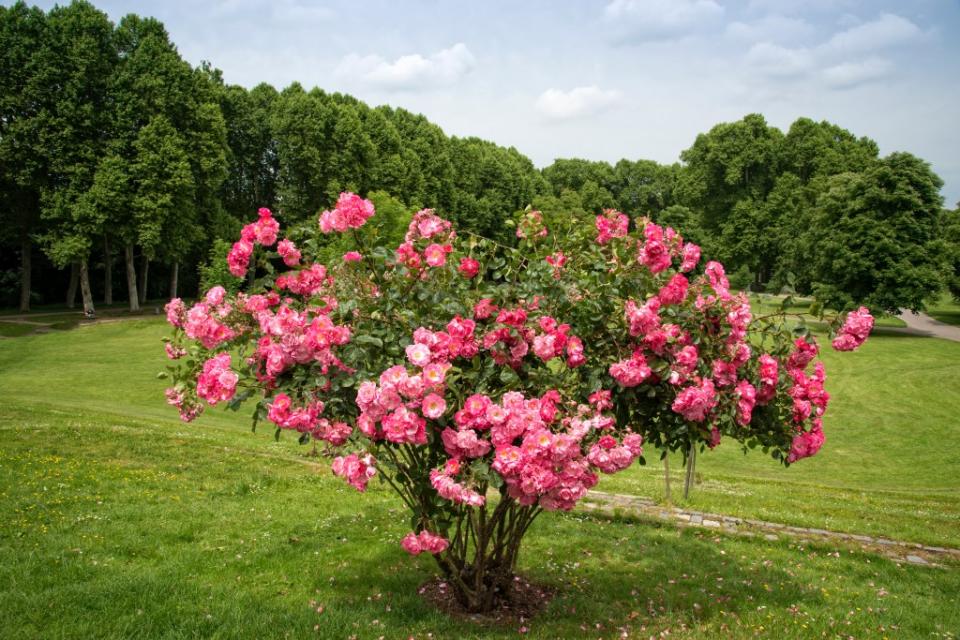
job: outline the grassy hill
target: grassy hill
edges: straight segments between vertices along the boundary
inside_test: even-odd
[[[949,604],[960,588],[960,565],[937,568],[901,564],[847,545],[738,537],[635,519],[582,513],[544,515],[534,527],[521,559],[521,571],[557,591],[547,612],[531,622],[501,626],[476,623],[440,614],[417,595],[417,588],[435,572],[429,558],[410,559],[398,546],[407,519],[396,500],[378,484],[359,496],[289,437],[275,443],[269,428],[253,435],[244,416],[211,409],[196,423],[184,426],[162,402],[162,322],[138,320],[0,341],[0,585],[0,626],[4,637],[235,637],[402,638],[515,637],[523,626],[530,637],[647,637],[668,631],[671,637],[956,637],[960,613]],[[933,339],[877,336],[855,355],[827,355],[828,389],[835,397],[826,425],[827,443],[820,455],[784,470],[758,452],[745,457],[729,442],[699,459],[700,482],[691,502],[701,509],[960,547],[960,481],[957,477],[960,345]],[[663,475],[653,463],[603,480],[597,489],[657,496]]]

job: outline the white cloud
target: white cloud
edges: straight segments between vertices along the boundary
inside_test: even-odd
[[[897,46],[917,42],[926,36],[917,25],[906,19],[892,14],[883,14],[877,19],[855,25],[834,34],[828,39],[815,47],[786,47],[767,41],[755,43],[746,54],[746,62],[759,75],[773,79],[818,78],[828,89],[842,89],[854,87],[886,76],[894,69],[890,61],[869,53],[884,51]]]
[[[748,11],[771,12],[783,14],[793,14],[830,13],[842,8],[855,5],[855,0],[806,0],[802,2],[795,0],[750,0],[747,7]]]
[[[761,42],[752,46],[747,55],[747,62],[758,72],[765,76],[777,78],[788,78],[803,75],[810,71],[814,66],[814,55],[810,50],[803,48],[792,48],[784,47],[767,42]]]
[[[649,40],[666,39],[683,35],[711,26],[723,16],[724,8],[714,0],[612,0],[606,7],[604,13],[607,20],[616,25],[624,39],[639,40]]]
[[[476,67],[476,60],[464,43],[457,43],[451,47],[426,56],[415,54],[402,56],[391,62],[377,55],[361,56],[351,53],[341,61],[336,70],[338,76],[348,79],[356,79],[363,83],[387,89],[417,89],[451,85]]]
[[[603,90],[596,86],[576,87],[568,92],[551,88],[543,92],[538,98],[535,105],[538,111],[548,118],[556,120],[564,120],[577,118],[598,113],[609,108],[617,103],[621,97],[620,91],[611,90]]]
[[[750,22],[735,21],[728,24],[724,33],[730,39],[748,42],[775,42],[780,44],[789,43],[797,43],[806,41],[816,35],[816,29],[807,20],[779,15],[770,15]]]
[[[823,69],[822,76],[825,82],[830,87],[840,89],[849,88],[882,78],[889,72],[891,65],[889,61],[878,58],[870,58],[859,62],[846,62]]]
[[[825,50],[848,53],[853,53],[876,50],[916,41],[923,37],[923,32],[917,25],[905,18],[892,14],[883,14],[878,19],[851,27],[832,36],[824,46]]]
[[[274,21],[289,24],[295,24],[302,27],[310,27],[319,22],[325,22],[335,17],[335,12],[330,8],[310,2],[302,2],[295,0],[280,0],[271,3],[271,16]]]

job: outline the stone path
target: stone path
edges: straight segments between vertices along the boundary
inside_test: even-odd
[[[897,316],[907,324],[907,329],[889,329],[885,328],[884,331],[891,331],[901,333],[908,333],[913,335],[933,337],[956,341],[960,341],[960,327],[944,323],[936,320],[926,314],[922,313],[915,314],[909,310],[904,310]]]
[[[625,511],[670,522],[678,525],[712,529],[736,535],[751,536],[763,535],[765,539],[773,541],[782,536],[808,540],[834,541],[857,545],[866,550],[882,554],[898,561],[919,565],[937,565],[937,559],[950,559],[960,562],[960,549],[926,545],[871,536],[846,533],[813,528],[796,527],[767,521],[742,518],[665,506],[643,497],[594,491],[590,491],[581,503],[584,509],[606,512]]]

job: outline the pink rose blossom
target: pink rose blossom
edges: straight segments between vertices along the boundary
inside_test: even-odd
[[[351,228],[355,229],[364,225],[367,219],[374,215],[374,205],[369,201],[353,193],[342,192],[334,209],[322,212],[319,220],[320,228],[323,233],[344,232]]]
[[[301,253],[297,248],[293,242],[288,239],[284,239],[279,242],[277,246],[278,253],[283,260],[286,266],[290,267],[294,267],[299,264],[301,257]]]
[[[850,312],[847,316],[843,326],[832,343],[834,349],[840,351],[852,351],[858,348],[866,341],[874,325],[874,319],[866,307],[861,306],[858,310]]]
[[[446,403],[442,396],[432,393],[423,398],[421,409],[424,416],[431,419],[436,419],[442,416],[446,409]]]
[[[457,270],[466,278],[471,279],[478,275],[480,267],[479,261],[469,257],[463,257]]]
[[[679,392],[672,405],[673,411],[680,414],[686,419],[693,422],[704,422],[717,403],[716,391],[713,382],[710,378],[704,378],[698,384],[689,386]]]

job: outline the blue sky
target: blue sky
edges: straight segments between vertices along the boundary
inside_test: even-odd
[[[758,111],[784,131],[797,116],[826,119],[877,141],[883,154],[904,149],[929,161],[946,183],[943,192],[949,207],[960,199],[960,2],[949,0],[888,1],[884,0],[740,0],[677,0],[529,1],[525,2],[236,0],[129,2],[101,0],[95,3],[115,20],[130,12],[161,18],[184,57],[194,64],[207,59],[223,71],[226,82],[252,86],[264,80],[280,88],[292,82],[350,93],[372,104],[391,104],[422,113],[453,135],[474,135],[519,148],[540,167],[561,156],[608,160],[648,158],[669,163],[712,125]]]

